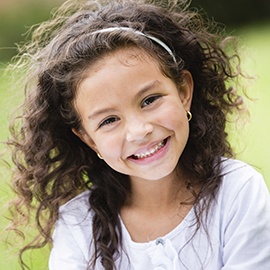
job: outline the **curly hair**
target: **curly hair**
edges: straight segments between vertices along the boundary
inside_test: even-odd
[[[242,98],[237,94],[235,81],[241,75],[239,56],[231,46],[235,42],[221,33],[215,23],[206,20],[197,12],[189,10],[186,1],[153,1],[135,1],[120,0],[116,1],[68,1],[59,9],[50,20],[41,24],[33,33],[31,42],[22,47],[17,67],[23,67],[27,69],[26,97],[21,115],[11,129],[12,137],[8,143],[13,148],[13,159],[16,169],[13,176],[13,186],[18,198],[13,202],[12,211],[14,220],[11,228],[15,229],[30,222],[30,212],[34,211],[36,224],[39,234],[31,243],[23,247],[20,252],[21,264],[24,269],[28,268],[21,257],[27,249],[41,248],[51,241],[51,234],[58,215],[59,206],[85,189],[91,189],[89,203],[94,215],[93,222],[93,232],[95,252],[89,266],[93,267],[100,256],[105,269],[115,269],[114,262],[120,252],[122,236],[118,214],[130,193],[130,184],[128,176],[120,174],[98,159],[94,151],[81,141],[71,130],[81,128],[81,123],[73,103],[79,83],[85,78],[87,69],[98,60],[115,51],[125,47],[138,47],[157,60],[163,73],[177,84],[181,83],[181,71],[188,70],[192,75],[194,83],[194,90],[191,108],[193,116],[190,126],[190,135],[185,149],[179,160],[179,166],[184,169],[188,176],[186,187],[194,196],[194,206],[198,228],[203,224],[202,213],[207,213],[220,185],[221,179],[221,165],[223,156],[229,157],[233,156],[225,128],[229,115],[241,110],[243,103]],[[165,49],[146,37],[137,35],[131,31],[117,31],[106,33],[93,34],[94,31],[109,27],[128,27],[158,38],[171,48],[176,59],[177,65]],[[200,185],[200,191],[195,193],[195,187]]]

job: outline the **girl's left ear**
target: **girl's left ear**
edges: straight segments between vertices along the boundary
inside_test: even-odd
[[[192,100],[193,92],[194,85],[192,76],[190,72],[186,70],[183,70],[182,73],[182,77],[183,79],[180,85],[180,88],[179,95],[183,105],[186,110],[190,110]]]

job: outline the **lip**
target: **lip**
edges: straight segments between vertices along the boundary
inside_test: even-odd
[[[162,158],[167,152],[169,147],[170,141],[170,137],[168,137],[163,140],[164,141],[164,145],[160,148],[153,154],[152,155],[140,158],[134,158],[134,155],[149,151],[152,148],[150,147],[144,148],[143,150],[141,149],[137,151],[133,155],[128,157],[128,160],[135,163],[140,164],[147,164]],[[156,143],[151,146],[154,147],[154,145],[159,145]]]

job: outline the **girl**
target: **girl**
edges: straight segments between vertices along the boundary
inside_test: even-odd
[[[162,4],[150,4],[143,1],[123,1],[92,2],[70,1],[63,5],[50,21],[42,24],[34,33],[32,43],[27,45],[20,63],[29,67],[28,90],[21,119],[21,128],[13,130],[13,158],[17,167],[13,184],[19,198],[14,204],[16,214],[14,226],[20,225],[29,215],[29,210],[35,208],[35,221],[40,234],[33,242],[23,248],[20,256],[28,249],[39,248],[52,241],[52,249],[48,266],[51,270],[96,269],[143,269],[191,270],[204,269],[212,270],[223,269],[264,270],[270,268],[270,205],[268,191],[260,174],[242,162],[231,159],[233,155],[225,130],[228,115],[240,111],[244,102],[236,92],[234,82],[242,73],[233,64],[237,65],[238,55],[226,52],[228,40],[213,32],[198,14],[188,11],[185,3],[174,1]],[[27,267],[22,260],[23,269]]]

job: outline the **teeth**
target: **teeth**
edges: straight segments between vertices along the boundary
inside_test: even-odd
[[[151,156],[154,154],[165,145],[165,140],[164,140],[158,144],[154,147],[144,153],[136,154],[133,155],[133,157],[137,158],[135,159],[140,159]]]

